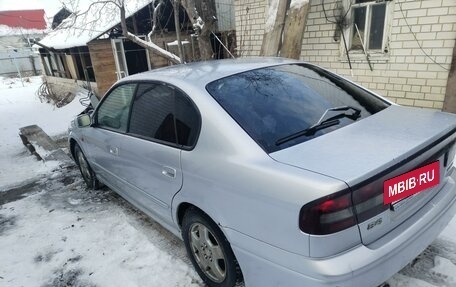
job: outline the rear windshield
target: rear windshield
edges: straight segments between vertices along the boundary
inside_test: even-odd
[[[343,79],[314,66],[303,64],[293,64],[264,68],[245,72],[217,80],[208,84],[206,88],[215,99],[248,134],[268,153],[280,150],[317,137],[353,123],[353,119],[345,118],[339,119],[340,123],[317,131],[313,134],[299,137],[281,144],[277,144],[278,140],[310,127],[318,121],[327,109],[344,106],[350,106],[361,111],[358,121],[380,111],[388,106],[388,103]],[[325,118],[330,117],[342,112],[330,111]]]

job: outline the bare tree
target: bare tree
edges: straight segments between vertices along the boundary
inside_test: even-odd
[[[90,13],[94,13],[94,9],[99,14],[108,17],[119,17],[122,34],[124,37],[152,52],[157,54],[169,60],[174,63],[182,63],[183,61],[180,57],[162,48],[152,41],[152,36],[156,30],[159,17],[160,10],[166,0],[144,0],[142,4],[150,5],[153,10],[152,19],[152,26],[151,30],[148,34],[146,40],[142,39],[128,30],[127,19],[127,6],[130,2],[126,0],[93,0],[85,10],[73,12],[73,23],[68,25],[74,25],[75,20],[79,17],[85,17]],[[182,5],[186,11],[193,25],[195,32],[198,36],[198,44],[200,49],[201,59],[210,59],[213,55],[210,39],[210,35],[214,27],[215,17],[213,21],[204,21],[199,15],[194,0],[183,0]],[[63,0],[65,5],[74,6],[79,4],[78,0],[66,0],[68,3]],[[179,5],[179,0],[170,0],[174,2],[174,6]],[[180,33],[180,27],[176,24],[176,31]],[[97,19],[92,20],[96,24]],[[91,23],[85,22],[86,25]]]
[[[157,45],[151,41],[146,41],[140,38],[132,33],[128,31],[126,20],[125,0],[114,0],[109,2],[114,2],[120,10],[120,14],[122,31],[123,36],[135,43],[162,56],[175,63],[181,63],[181,58],[174,54],[170,52],[165,50]],[[177,30],[180,27],[176,27]]]
[[[200,52],[201,60],[206,60],[210,59],[214,57],[214,55],[210,39],[210,35],[215,28],[216,19],[215,15],[215,11],[210,11],[210,13],[206,13],[205,20],[198,12],[196,6],[195,0],[182,0],[182,5],[186,11],[193,25],[194,30],[198,36],[198,44]],[[203,5],[206,3],[202,0],[201,3]]]
[[[288,6],[288,0],[272,0],[269,5],[267,20],[266,18],[265,32],[260,53],[263,56],[278,56],[280,51],[282,35],[285,22],[286,14]]]
[[[299,59],[301,53],[302,47],[303,36],[305,31],[307,16],[310,9],[309,0],[301,0],[297,1],[291,1],[286,19],[284,28],[284,32],[281,50],[281,56],[289,58]]]

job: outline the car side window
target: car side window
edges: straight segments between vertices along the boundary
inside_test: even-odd
[[[109,93],[101,104],[97,111],[96,120],[98,128],[100,127],[123,132],[126,132],[127,128],[129,115],[130,111],[130,105],[136,88],[136,84],[125,84],[117,87]]]
[[[148,83],[139,85],[136,96],[134,100],[130,122],[129,133],[143,137],[159,140],[168,143],[189,147],[194,145],[199,129],[199,115],[196,109],[187,96],[177,89],[163,84]]]

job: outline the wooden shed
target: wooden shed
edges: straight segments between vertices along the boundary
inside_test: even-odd
[[[107,90],[118,80],[126,76],[169,65],[172,64],[160,55],[151,52],[122,36],[120,21],[119,9],[102,3],[100,11],[85,14],[83,17],[72,14],[66,19],[53,31],[37,44],[40,48],[40,53],[46,77],[54,82],[68,83],[68,79],[74,80],[76,84],[89,86],[93,88],[98,97],[102,97]],[[153,12],[152,1],[143,0],[126,1],[127,26],[129,31],[141,38],[146,40],[153,24]],[[152,42],[166,50],[177,54],[176,31],[172,1],[166,0],[161,8],[156,24],[158,28],[151,37]],[[181,7],[179,14],[179,25],[184,51],[184,61],[189,62],[199,59],[198,43],[191,24],[185,10]],[[233,46],[235,39],[232,35],[228,37],[216,37],[221,34],[217,30],[214,34],[213,45],[217,58],[222,58],[227,55],[223,52],[220,38],[225,39],[227,46]],[[221,33],[232,34],[232,31],[221,31]],[[91,7],[91,11],[96,11],[96,7]]]

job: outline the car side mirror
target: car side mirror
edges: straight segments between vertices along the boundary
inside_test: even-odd
[[[90,126],[92,122],[91,117],[87,114],[82,114],[84,115],[79,115],[77,118],[77,126],[80,128],[86,127]]]

